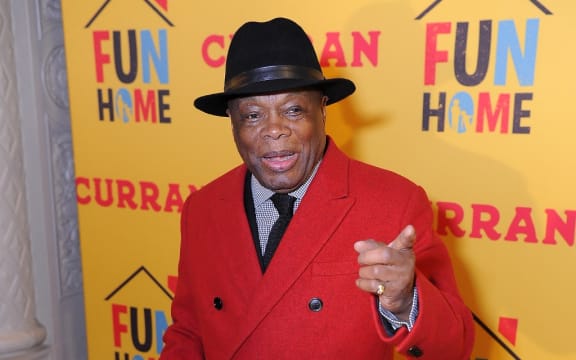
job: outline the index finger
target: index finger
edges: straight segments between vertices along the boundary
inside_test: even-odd
[[[397,250],[390,248],[387,244],[374,241],[370,240],[371,241],[358,242],[362,251],[358,251],[358,263],[362,265],[375,265],[380,264],[385,265],[394,263],[395,254]]]
[[[354,244],[354,248],[358,253],[362,253],[368,251],[378,248],[380,246],[376,241],[372,239],[367,239],[369,240],[364,240],[356,241]]]

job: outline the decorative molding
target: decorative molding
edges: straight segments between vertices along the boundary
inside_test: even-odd
[[[16,72],[14,56],[14,46],[9,14],[11,14],[10,1],[2,0],[0,4],[0,48],[4,51],[0,51],[0,250],[0,283],[3,289],[0,293],[0,354],[27,349],[43,342],[46,336],[46,331],[36,320],[34,292],[26,202],[26,194],[22,155],[22,140],[18,104]]]
[[[50,156],[53,189],[54,207],[60,287],[60,294],[64,297],[69,296],[82,295],[82,276],[77,214],[74,165],[69,112],[66,64],[63,42],[61,11],[60,1],[54,0],[48,1],[39,1],[41,22],[43,28],[40,48],[44,50],[44,56],[42,60],[41,74],[44,84],[46,112],[44,120],[48,128],[51,158]]]
[[[67,76],[66,72],[65,53],[63,45],[59,45],[52,48],[45,60],[44,64],[43,75],[45,82],[46,91],[48,96],[56,106],[62,110],[67,111],[69,107],[68,98]]]
[[[51,136],[52,160],[54,183],[56,223],[58,244],[58,252],[60,275],[60,283],[62,296],[68,296],[82,294],[83,288],[79,236],[77,217],[75,178],[71,135],[69,129],[61,127],[50,132]]]
[[[48,335],[42,352],[35,348],[20,352],[22,356],[10,357],[14,354],[0,354],[0,359],[21,360],[41,359],[46,360],[72,359],[81,360],[87,358],[81,263],[78,236],[75,182],[67,88],[63,32],[60,0],[0,0],[12,4],[12,11],[5,11],[0,5],[0,12],[13,21],[8,26],[14,29],[13,47],[16,59],[14,75],[17,80],[18,95],[14,102],[22,115],[19,124],[21,128],[23,168],[25,175],[25,193],[32,195],[26,198],[32,269],[36,315],[46,328]],[[4,54],[5,46],[0,53]],[[4,285],[0,279],[0,287]],[[0,23],[0,27],[7,25]]]
[[[59,0],[36,0],[37,5],[39,9],[39,13],[41,28],[41,33],[47,33],[51,29],[55,27],[61,29],[62,18],[61,15],[61,4]]]

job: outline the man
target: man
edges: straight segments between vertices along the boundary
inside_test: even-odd
[[[325,133],[326,107],[354,93],[355,85],[348,79],[325,79],[312,46],[304,31],[294,22],[281,18],[263,23],[249,22],[240,27],[234,36],[228,52],[224,92],[196,98],[195,107],[210,114],[230,117],[236,145],[244,163],[191,195],[182,212],[181,230],[182,236],[178,285],[172,307],[173,323],[166,332],[162,360],[193,359],[392,359],[393,348],[406,356],[426,359],[459,360],[469,358],[473,341],[472,315],[459,297],[447,250],[431,229],[432,215],[428,199],[422,189],[401,176],[348,158]]]

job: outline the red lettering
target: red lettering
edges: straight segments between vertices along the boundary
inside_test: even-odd
[[[220,54],[223,54],[225,45],[224,44],[224,36],[220,35],[209,35],[204,41],[202,45],[202,56],[205,63],[209,66],[216,68],[224,65],[225,61],[225,56]],[[214,58],[210,56],[210,47],[215,44],[219,49],[219,56]]]
[[[170,290],[174,293],[176,292],[177,286],[178,277],[173,275],[168,275],[167,279],[167,283]]]
[[[450,202],[440,202],[436,203],[436,231],[439,235],[444,236],[452,234],[457,237],[464,237],[466,232],[465,221],[470,215],[471,219],[471,227],[468,238],[487,238],[491,240],[500,240],[503,236],[497,229],[506,227],[506,233],[503,239],[507,241],[530,243],[532,244],[539,243],[550,245],[558,245],[558,235],[570,247],[574,247],[576,235],[576,210],[564,210],[565,216],[561,216],[558,211],[551,209],[545,209],[546,216],[545,235],[541,241],[538,237],[538,224],[533,217],[533,208],[516,206],[511,221],[507,224],[501,222],[501,212],[496,206],[485,204],[471,204],[471,214],[465,213],[465,209],[461,204]]]
[[[555,236],[556,232],[560,233],[565,242],[570,246],[574,245],[576,222],[576,211],[572,210],[568,210],[564,211],[567,220],[563,221],[556,211],[552,209],[546,209],[545,211],[547,216],[545,237],[542,242],[546,244],[556,245],[557,243]]]
[[[379,61],[378,56],[380,31],[374,30],[363,34],[357,30],[350,33],[352,40],[352,61],[351,66],[356,67],[364,67],[364,58],[369,61],[372,66],[378,66]],[[316,48],[320,49],[319,61],[321,66],[326,67],[330,66],[332,61],[334,67],[347,67],[346,54],[342,45],[340,32],[325,32],[325,42]],[[221,67],[225,65],[226,57],[225,53],[227,50],[226,36],[217,34],[213,34],[206,37],[203,42],[201,48],[201,55],[205,64],[213,68]],[[233,35],[227,36],[231,39]]]
[[[118,188],[118,208],[125,208],[126,204],[132,209],[136,209],[138,204],[134,201],[135,191],[135,187],[130,181],[126,180],[118,180],[116,181]]]
[[[465,231],[459,226],[464,218],[464,210],[459,204],[450,202],[437,202],[437,233],[441,235],[448,235],[448,228],[451,232],[451,233],[458,237],[462,237],[465,235]]]
[[[350,66],[357,67],[362,67],[363,63],[361,59],[361,55],[364,54],[374,67],[378,65],[378,39],[380,35],[381,31],[371,31],[367,34],[370,36],[370,41],[368,41],[364,38],[360,32],[354,31],[356,32],[352,32],[353,42],[353,60]]]
[[[450,33],[451,29],[451,24],[447,22],[444,23],[431,23],[427,24],[426,33],[425,56],[424,62],[425,66],[424,70],[425,74],[425,85],[434,85],[436,77],[436,64],[442,62],[448,62],[448,51],[440,51],[437,49],[438,35]]]
[[[103,194],[101,183],[102,179],[98,178],[94,178],[95,192],[95,199],[97,204],[101,206],[106,207],[112,205],[114,198],[113,200],[112,179],[105,179],[106,187],[108,198],[104,199],[102,194]]]
[[[136,182],[124,179],[95,178],[91,179],[84,177],[77,177],[76,184],[78,203],[82,205],[87,205],[94,201],[98,206],[107,207],[114,205],[115,199],[119,199],[115,205],[119,208],[126,208],[144,210],[172,212],[181,212],[185,198],[191,193],[197,191],[198,187],[192,184],[183,187],[185,193],[182,193],[180,184],[174,183],[168,184],[166,188],[162,188],[156,183],[149,181],[140,181]]]
[[[472,204],[473,213],[472,214],[472,230],[470,234],[470,238],[482,238],[481,231],[484,231],[490,240],[498,240],[501,235],[495,228],[499,224],[500,215],[498,209],[491,205]]]
[[[109,32],[105,31],[93,31],[93,40],[94,52],[96,75],[96,82],[100,83],[104,82],[104,64],[110,64],[110,58],[109,54],[104,54],[102,48],[102,42],[109,40]]]
[[[140,208],[143,210],[147,210],[151,207],[154,211],[159,211],[163,208],[159,205],[157,201],[159,196],[159,190],[157,185],[151,182],[142,181],[140,182],[141,194],[141,198],[142,202]]]
[[[127,307],[124,305],[112,304],[112,321],[113,325],[114,345],[116,347],[121,347],[122,345],[121,336],[122,338],[122,333],[127,333],[128,329],[125,323],[121,322],[120,315],[127,313]]]
[[[135,121],[140,122],[143,114],[143,121],[147,121],[151,116],[151,122],[156,124],[157,120],[157,110],[156,102],[155,93],[152,89],[147,91],[146,100],[144,100],[141,89],[134,89],[134,94]]]
[[[90,190],[90,182],[88,178],[81,177],[77,177],[75,182],[76,184],[76,189],[77,201],[78,203],[83,205],[87,204],[91,201],[91,197],[89,195],[83,196],[80,195],[80,185],[82,185],[89,190]]]
[[[326,35],[326,40],[327,40],[321,53],[320,64],[321,66],[326,67],[330,66],[329,60],[334,59],[336,60],[334,66],[339,67],[343,67],[347,65],[345,58],[344,51],[341,44],[340,39],[340,32],[327,32]]]
[[[510,99],[510,94],[500,94],[494,111],[492,111],[490,97],[490,93],[484,92],[479,93],[477,119],[477,132],[482,133],[484,130],[484,120],[487,120],[489,132],[495,132],[499,117],[501,120],[500,133],[504,134],[508,132],[509,125]]]
[[[511,223],[505,236],[505,240],[518,241],[518,234],[526,235],[524,241],[528,243],[537,243],[538,241],[536,235],[535,227],[532,219],[531,212],[532,208],[522,207],[517,207],[516,209],[515,216]]]
[[[177,212],[181,212],[183,204],[183,199],[180,193],[179,184],[169,184],[169,188],[168,193],[165,204],[164,211],[169,212],[173,211],[172,207],[177,207]]]

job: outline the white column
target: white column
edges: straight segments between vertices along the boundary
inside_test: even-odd
[[[11,17],[10,0],[0,0],[0,62],[0,358],[5,358],[8,354],[25,351],[43,342],[46,336],[45,328],[36,320],[34,290],[26,205],[25,181],[23,168],[22,153],[21,121],[18,109],[18,101]]]

